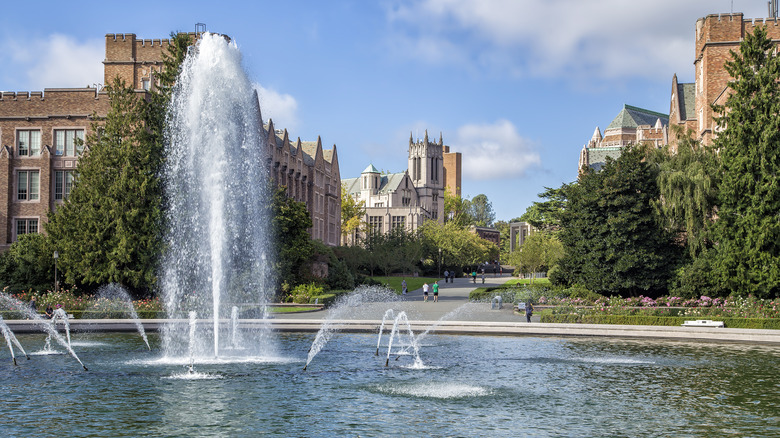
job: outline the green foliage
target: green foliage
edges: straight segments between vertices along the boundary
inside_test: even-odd
[[[77,173],[69,199],[51,214],[46,229],[60,255],[60,263],[68,283],[102,284],[117,283],[137,288],[148,287],[156,283],[155,269],[161,249],[160,229],[161,211],[161,187],[158,177],[162,162],[162,144],[151,140],[144,123],[143,102],[135,92],[117,78],[106,87],[110,103],[110,109],[107,116],[93,125],[93,132],[87,138],[88,151],[78,160]]]
[[[724,106],[712,106],[720,116],[716,118],[718,125],[726,128],[715,138],[714,145],[720,151],[722,180],[719,193],[718,219],[715,223],[713,237],[717,245],[717,252],[713,265],[713,273],[728,289],[741,294],[753,294],[763,297],[774,297],[780,294],[780,188],[778,181],[780,167],[780,60],[764,26],[757,26],[753,33],[747,33],[741,44],[739,53],[731,52],[733,59],[725,64],[726,71],[735,79],[728,84],[732,91]]]
[[[597,293],[628,296],[642,294],[659,295],[665,292],[669,280],[679,259],[679,248],[673,245],[672,236],[659,225],[651,204],[659,195],[657,184],[657,169],[646,162],[643,147],[625,147],[618,160],[609,160],[599,173],[589,169],[581,177],[579,183],[563,187],[568,202],[561,218],[562,229],[559,236],[565,250],[565,255],[559,262],[560,269],[551,280],[568,285],[579,284]]]
[[[491,227],[495,219],[495,213],[492,207],[492,203],[488,200],[487,196],[483,194],[480,194],[471,199],[469,206],[469,214],[473,220],[474,225],[482,227]]]
[[[492,259],[497,253],[498,249],[496,245],[480,238],[476,234],[462,228],[453,222],[448,222],[443,225],[435,221],[426,221],[420,229],[420,233],[425,241],[426,257],[438,263],[440,253],[442,270],[448,267],[451,271],[454,267],[457,272],[461,272],[463,267],[474,267],[481,263]]]
[[[13,293],[28,290],[42,291],[53,288],[54,280],[54,270],[53,247],[45,234],[26,234],[20,236],[10,247],[8,251],[0,254],[0,283],[6,286],[6,292]]]
[[[365,200],[358,201],[347,192],[346,184],[342,184],[341,193],[341,216],[342,238],[343,244],[346,244],[349,236],[355,237],[355,233],[361,231],[360,227],[366,211],[365,206]]]
[[[560,228],[561,221],[561,217],[566,207],[567,202],[565,186],[557,189],[546,187],[543,193],[538,194],[538,197],[547,200],[542,202],[534,202],[518,220],[529,223],[535,228],[539,230],[556,231]]]
[[[286,297],[286,301],[301,304],[305,304],[309,303],[312,297],[321,295],[323,292],[323,287],[312,282],[313,283],[302,284],[295,286],[291,291],[288,297]]]
[[[452,222],[463,229],[471,225],[474,221],[470,213],[470,201],[452,193],[447,188],[444,193],[444,216],[445,222]]]
[[[312,221],[304,203],[298,202],[286,196],[286,188],[281,187],[274,193],[272,209],[273,213],[272,226],[278,253],[277,264],[278,280],[280,284],[297,285],[301,278],[307,277],[305,271],[314,251],[314,247],[308,229],[312,227]]]
[[[564,255],[564,251],[563,246],[558,238],[551,232],[538,231],[527,236],[522,247],[510,254],[507,258],[508,263],[524,274],[531,274],[535,276],[535,273],[544,271],[555,265]],[[532,276],[531,282],[532,284],[534,279]]]
[[[376,270],[380,270],[385,276],[398,271],[406,273],[413,271],[423,252],[422,243],[416,231],[408,231],[404,228],[396,227],[385,233],[369,233],[361,243],[366,252],[364,256],[364,264],[373,276]]]
[[[712,148],[704,148],[700,142],[693,139],[691,131],[682,134],[681,129],[675,127],[679,132],[679,140],[676,151],[672,151],[668,146],[651,154],[650,159],[659,167],[658,184],[660,197],[652,202],[656,211],[663,220],[666,229],[684,239],[691,257],[696,257],[712,246],[706,232],[714,220],[716,200],[720,181],[719,156]]]

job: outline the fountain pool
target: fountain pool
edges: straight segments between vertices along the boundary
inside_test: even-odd
[[[151,353],[136,334],[76,333],[73,339],[81,357],[92,366],[87,373],[65,354],[36,357],[46,338],[43,334],[19,334],[19,339],[32,357],[16,366],[0,360],[0,379],[4,403],[0,404],[0,427],[6,436],[54,435],[59,436],[339,436],[767,436],[780,434],[780,378],[775,369],[780,349],[766,346],[518,337],[445,336],[433,334],[426,337],[420,347],[425,367],[412,367],[412,356],[403,356],[386,368],[384,355],[376,356],[376,334],[337,334],[317,356],[316,366],[301,372],[313,333],[279,333],[279,345],[291,356],[263,362],[201,363],[192,375],[180,364],[164,363],[158,334],[150,334]]]

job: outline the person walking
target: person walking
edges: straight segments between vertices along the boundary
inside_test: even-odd
[[[444,275],[445,283],[447,283],[448,282],[449,272],[450,271],[446,270],[444,271]]]
[[[433,284],[432,288],[433,290],[433,300],[434,302],[438,302],[439,286],[437,281],[436,280]]]
[[[533,307],[530,301],[526,304],[525,310],[527,322],[530,323],[534,308]]]
[[[426,283],[424,283],[423,288],[424,298],[424,302],[426,302],[428,301],[429,293],[429,285]]]
[[[402,288],[402,295],[406,295],[408,291],[407,288],[407,284],[405,280],[406,279],[403,279],[401,284]]]

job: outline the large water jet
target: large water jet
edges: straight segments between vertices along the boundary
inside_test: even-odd
[[[270,202],[262,121],[257,96],[241,65],[241,55],[235,43],[220,35],[204,33],[190,50],[182,66],[168,112],[166,139],[166,165],[164,171],[164,182],[167,204],[166,253],[163,260],[161,283],[168,318],[185,319],[189,311],[196,311],[201,318],[210,316],[211,332],[203,330],[198,351],[204,356],[209,349],[213,357],[220,357],[220,331],[228,329],[221,319],[228,317],[230,308],[238,303],[265,306],[270,295],[266,287],[272,261],[264,256],[270,252],[268,217]],[[190,345],[185,324],[168,324],[163,331],[163,348],[165,356],[186,357]],[[270,345],[259,348],[267,355]]]

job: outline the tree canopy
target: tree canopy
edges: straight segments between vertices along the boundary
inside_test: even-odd
[[[713,273],[735,294],[754,294],[761,297],[776,297],[780,291],[780,196],[780,185],[777,180],[780,172],[780,60],[764,26],[757,26],[753,33],[747,33],[740,45],[739,53],[731,51],[732,59],[724,66],[733,79],[729,84],[731,93],[723,106],[712,107],[720,116],[715,120],[722,129],[714,141],[714,146],[721,152],[721,181],[718,202],[718,219],[715,223],[713,237],[717,246]]]
[[[644,148],[628,146],[617,160],[609,160],[599,173],[590,169],[583,174],[578,183],[564,186],[568,205],[561,218],[562,229],[559,235],[566,254],[561,260],[558,277],[553,280],[571,285],[579,284],[601,294],[639,295],[657,295],[665,292],[676,261],[676,249],[669,234],[658,224],[651,203],[658,195],[656,168],[645,162]]]
[[[482,227],[491,227],[495,219],[495,213],[493,209],[492,204],[484,194],[480,194],[471,199],[469,206],[469,212],[474,225]]]

